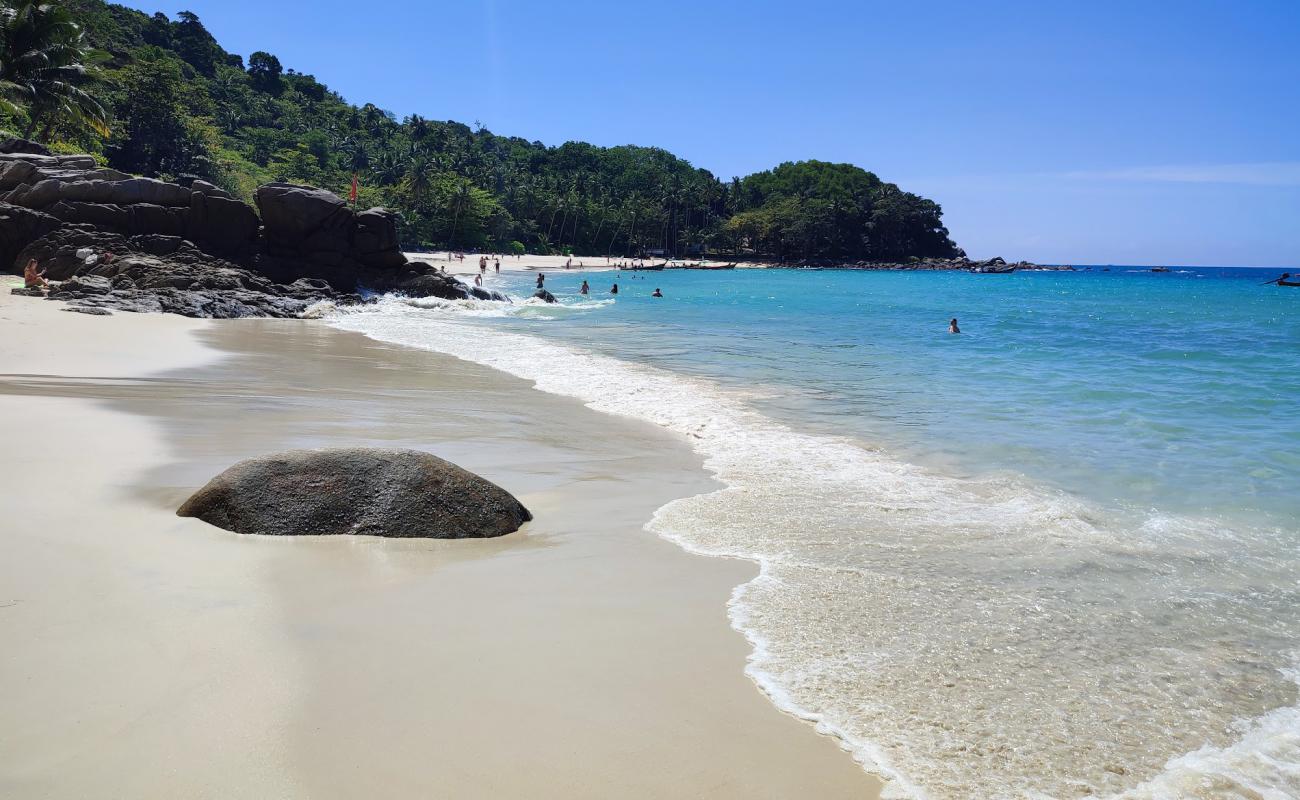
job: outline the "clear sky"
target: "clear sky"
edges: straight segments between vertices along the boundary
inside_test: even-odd
[[[974,257],[1001,256],[1059,263],[1190,264],[1300,266],[1300,0],[1069,2],[870,1],[726,2],[663,0],[654,3],[376,0],[131,0],[126,4],[151,12],[194,11],[228,51],[272,51],[288,67],[313,74],[354,103],[372,102],[397,114],[482,123],[494,132],[558,144],[568,140],[661,146],[726,179],[797,159],[853,162],[941,203],[954,238]]]

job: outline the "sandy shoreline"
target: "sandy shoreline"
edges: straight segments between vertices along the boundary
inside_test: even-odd
[[[879,787],[833,741],[774,708],[742,673],[748,646],[728,625],[724,606],[731,589],[756,573],[751,563],[694,557],[641,529],[657,506],[713,487],[691,450],[654,426],[609,417],[478,365],[372,341],[316,323],[260,320],[209,322],[122,313],[108,319],[61,312],[58,304],[7,295],[0,297],[0,397],[9,448],[0,463],[7,508],[0,534],[7,556],[0,563],[0,682],[0,796],[148,796],[765,797],[874,797]],[[518,534],[486,542],[399,542],[361,537],[279,540],[235,536],[170,513],[190,491],[239,457],[291,447],[347,444],[406,446],[430,449],[516,492],[538,519]]]
[[[632,263],[630,259],[620,258],[607,259],[601,256],[524,255],[520,256],[473,253],[465,252],[463,261],[444,251],[426,253],[414,252],[404,254],[411,260],[423,262],[444,269],[449,273],[462,276],[477,274],[479,257],[484,255],[488,257],[488,273],[495,273],[495,264],[499,260],[501,272],[566,271],[587,272],[618,271],[620,263]],[[709,266],[721,265],[733,262],[705,259],[688,259],[691,264],[697,263]],[[769,264],[747,263],[740,268],[762,268],[776,265]],[[644,264],[657,264],[665,262],[663,258],[644,259]]]

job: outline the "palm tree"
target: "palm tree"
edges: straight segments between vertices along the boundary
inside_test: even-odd
[[[405,186],[409,192],[412,200],[417,206],[421,205],[432,190],[438,167],[436,159],[421,153],[414,156],[407,167],[405,178]]]
[[[91,50],[85,42],[82,30],[73,20],[71,13],[60,4],[35,0],[0,0],[0,107],[13,113],[25,109],[29,121],[24,135],[30,138],[39,126],[41,139],[47,139],[53,126],[63,117],[83,122],[104,135],[108,134],[107,115],[102,105],[81,87],[94,79],[83,63],[91,57]]]
[[[458,185],[452,197],[454,216],[450,247],[454,245],[457,231],[461,216],[469,204],[472,198],[472,184],[463,178],[458,181]]]

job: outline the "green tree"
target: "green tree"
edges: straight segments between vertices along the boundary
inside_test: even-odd
[[[85,88],[94,82],[93,73],[85,66],[92,52],[69,11],[62,4],[35,0],[3,0],[0,4],[0,109],[27,115],[25,135],[48,139],[51,128],[63,119],[86,124],[104,136],[109,133],[104,108]]]
[[[284,89],[284,85],[282,80],[283,68],[278,58],[270,53],[259,51],[249,55],[247,74],[254,89],[277,97],[281,95]]]
[[[154,176],[194,172],[207,175],[205,148],[194,132],[181,101],[184,81],[180,67],[173,58],[161,51],[143,51],[141,60],[124,71],[125,93],[116,109],[116,116],[123,121],[107,148],[110,164],[120,170]]]

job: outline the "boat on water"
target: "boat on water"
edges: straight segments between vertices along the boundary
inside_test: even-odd
[[[624,268],[630,271],[663,271],[667,266],[667,262],[666,262],[654,265],[636,266]]]
[[[693,270],[713,271],[718,270],[734,270],[738,264],[735,263],[721,265],[708,265],[698,264],[681,266],[680,269]]]

